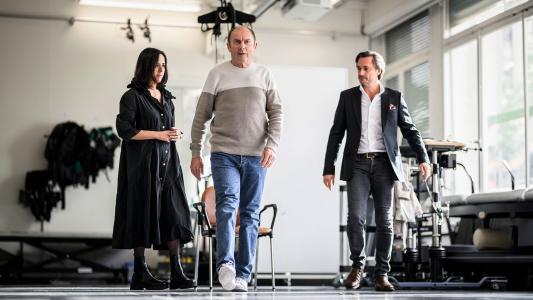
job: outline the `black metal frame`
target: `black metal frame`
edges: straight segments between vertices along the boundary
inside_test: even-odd
[[[25,275],[32,273],[44,273],[48,272],[61,273],[92,273],[96,272],[113,274],[114,279],[118,279],[119,274],[123,276],[124,281],[126,278],[126,270],[122,268],[117,269],[80,257],[82,255],[106,248],[111,246],[112,242],[112,238],[108,237],[85,235],[74,235],[43,233],[15,234],[8,233],[6,234],[0,234],[0,242],[14,242],[19,243],[19,252],[15,257],[17,263],[3,268],[1,273],[15,275],[21,281]],[[54,257],[34,263],[24,259],[24,245],[27,244],[52,255]],[[48,264],[69,260],[79,263],[79,267],[46,268]],[[84,245],[84,248],[73,250],[58,249],[54,247],[49,247],[48,243],[61,244],[67,244]]]
[[[268,209],[272,209],[273,213],[272,219],[269,227],[271,231],[265,234],[258,233],[258,241],[256,247],[256,251],[254,271],[254,290],[258,289],[257,288],[258,278],[257,272],[258,274],[258,267],[259,245],[259,238],[267,236],[269,237],[270,245],[271,272],[272,286],[272,290],[275,290],[275,272],[273,252],[273,229],[275,222],[277,214],[277,204],[268,204],[263,207],[260,212],[259,216],[259,220],[261,220],[261,215]]]

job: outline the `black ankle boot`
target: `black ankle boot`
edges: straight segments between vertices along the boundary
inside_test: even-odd
[[[180,260],[180,255],[170,255],[170,268],[171,272],[170,285],[169,289],[181,289],[192,288],[194,285],[193,280],[189,279],[184,273]]]
[[[134,271],[131,282],[130,286],[130,290],[162,290],[168,288],[168,283],[157,279],[151,274],[145,262],[144,256],[140,256],[138,257],[134,257]]]

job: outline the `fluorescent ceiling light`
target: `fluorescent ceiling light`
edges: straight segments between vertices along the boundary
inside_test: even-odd
[[[140,9],[155,10],[175,11],[182,12],[199,12],[201,9],[199,1],[185,0],[148,0],[144,1],[138,0],[80,0],[80,5],[86,5],[107,7]]]

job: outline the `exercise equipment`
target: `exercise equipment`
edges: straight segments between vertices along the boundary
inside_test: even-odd
[[[472,195],[458,195],[442,197],[441,188],[442,169],[455,169],[456,165],[465,166],[456,162],[454,152],[462,150],[482,150],[480,149],[466,148],[464,144],[456,142],[425,140],[426,146],[431,158],[432,168],[431,192],[431,212],[422,215],[419,219],[417,226],[412,226],[408,234],[408,246],[405,252],[404,261],[406,278],[411,281],[397,282],[400,287],[463,288],[478,288],[488,284],[494,289],[499,289],[511,283],[516,284],[518,277],[520,287],[531,286],[530,272],[533,268],[533,252],[531,247],[517,247],[517,228],[513,227],[512,238],[505,238],[502,233],[489,230],[490,220],[496,218],[533,218],[533,192],[527,189],[488,193],[474,193],[474,187],[472,177],[467,172],[472,188]],[[450,217],[457,217],[481,220],[483,225],[482,230],[476,232],[476,243],[472,245],[462,245],[454,244],[454,236],[451,231]],[[425,221],[431,221],[431,245],[428,250],[429,272],[429,281],[415,281],[421,279],[421,256],[420,225]],[[442,246],[442,224],[444,220],[448,224],[451,246]],[[511,173],[511,187],[514,188],[514,181]],[[418,240],[418,247],[414,247],[414,240]],[[510,239],[514,243],[513,247],[509,248]],[[497,240],[488,241],[487,238],[497,238]],[[402,148],[402,154],[409,156],[408,150],[405,154]]]

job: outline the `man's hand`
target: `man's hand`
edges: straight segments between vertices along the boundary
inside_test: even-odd
[[[419,165],[419,169],[422,176],[422,180],[425,182],[430,177],[431,173],[431,168],[430,164],[426,163],[422,163]]]
[[[272,166],[273,165],[276,158],[276,154],[271,148],[265,147],[262,156],[261,163],[261,167],[266,168],[268,168]]]
[[[201,180],[201,176],[203,173],[203,167],[204,169],[202,158],[198,156],[199,157],[193,157],[191,160],[190,169],[192,173],[197,179],[199,181]]]
[[[323,178],[323,182],[326,187],[327,187],[330,191],[333,185],[334,185],[335,175],[324,175]]]

